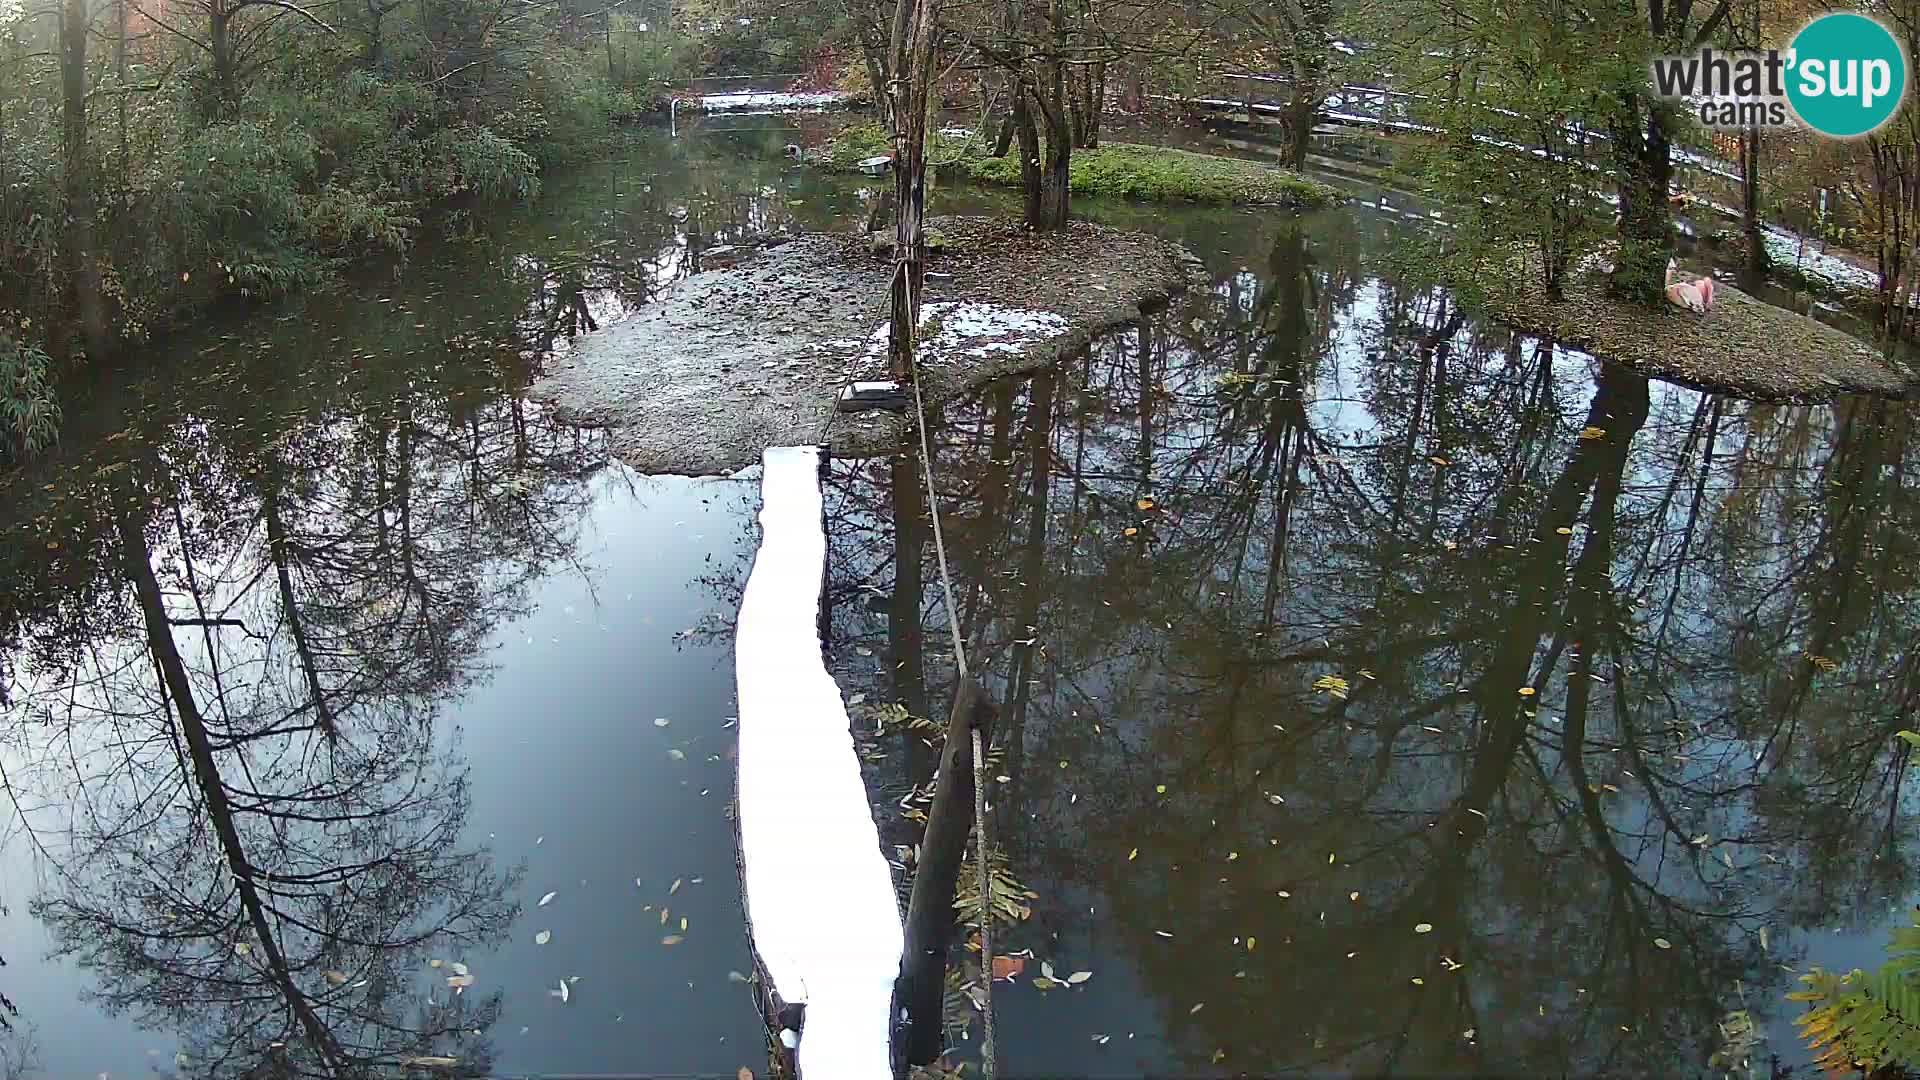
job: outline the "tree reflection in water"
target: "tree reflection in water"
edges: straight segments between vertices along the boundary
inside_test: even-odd
[[[233,1077],[356,1076],[418,1056],[452,1057],[467,1076],[488,1071],[499,996],[457,992],[452,963],[497,945],[517,911],[517,875],[462,835],[470,796],[455,736],[438,721],[486,669],[480,646],[498,624],[525,612],[528,584],[569,553],[589,498],[587,482],[606,461],[601,441],[534,415],[516,398],[466,405],[445,388],[427,387],[277,428],[262,443],[238,419],[210,415],[181,426],[213,437],[146,440],[63,511],[76,531],[93,526],[83,557],[103,570],[57,619],[33,625],[35,648],[16,676],[35,722],[10,727],[8,782],[51,880],[31,905],[62,950],[93,971],[105,1007],[183,1034],[184,1074]]]
[[[1090,1007],[1058,995],[1014,994],[999,1016],[1005,1053],[1024,1070],[1158,1066],[1200,1072],[1283,1067],[1595,1074],[1706,1067],[1729,1011],[1778,1020],[1805,932],[1863,921],[1913,889],[1897,791],[1908,753],[1894,738],[1920,684],[1910,642],[1917,499],[1908,410],[1882,401],[1807,407],[1737,402],[1668,385],[1467,319],[1446,297],[1363,275],[1361,231],[1277,225],[1266,266],[1221,275],[1212,290],[1100,342],[1053,374],[991,388],[937,428],[935,457],[963,628],[981,634],[1010,741],[994,814],[1018,875],[1043,895],[1010,944],[1096,971]],[[935,650],[945,624],[910,461],[838,462],[830,512],[836,638],[868,643],[882,662],[843,662],[844,685],[944,709],[953,665]],[[927,777],[930,761],[890,741],[871,747],[890,844],[917,839],[890,800]],[[892,597],[884,616],[850,601],[863,589]]]

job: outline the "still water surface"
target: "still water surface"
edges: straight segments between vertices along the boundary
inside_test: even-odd
[[[1753,1064],[1801,1061],[1783,994],[1806,965],[1871,966],[1914,893],[1900,726],[1909,726],[1916,519],[1910,412],[1902,405],[1758,406],[1659,383],[1463,318],[1446,295],[1401,288],[1381,265],[1407,217],[1371,202],[1307,215],[1095,205],[1094,216],[1175,236],[1210,262],[1214,284],[1050,371],[950,408],[934,436],[960,613],[1003,709],[994,816],[1033,909],[1005,944],[1090,978],[1074,990],[1000,989],[1001,1058],[1012,1075],[1311,1073],[1708,1074],[1727,1014],[1746,1009],[1760,1026]],[[735,238],[780,226],[858,228],[872,194],[783,164],[785,132],[639,137],[611,162],[553,180],[538,206],[485,221],[335,295],[303,298],[185,337],[75,408],[57,455],[7,488],[0,632],[9,823],[0,877],[0,989],[18,1008],[3,1044],[20,1076],[341,1074],[442,1054],[471,1074],[731,1074],[763,1060],[731,863],[731,618],[755,545],[753,480],[632,476],[593,433],[559,425],[519,393],[574,332],[620,318]],[[829,479],[831,662],[865,732],[883,701],[942,716],[952,676],[916,465],[907,458],[836,462]],[[912,737],[868,734],[864,742],[886,843],[913,842],[898,803],[931,765]],[[1005,209],[998,197],[942,191],[950,209]]]

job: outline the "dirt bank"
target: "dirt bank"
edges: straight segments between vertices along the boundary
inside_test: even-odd
[[[1562,302],[1550,304],[1537,289],[1517,289],[1488,303],[1497,320],[1670,381],[1765,400],[1824,401],[1849,392],[1902,398],[1915,375],[1904,363],[1885,357],[1872,345],[1810,317],[1766,303],[1724,283],[1717,283],[1715,307],[1701,315],[1670,306],[1654,309],[1619,302],[1606,294],[1604,281],[1596,275],[1583,275],[1568,284]]]
[[[582,339],[569,362],[534,385],[531,396],[557,405],[566,420],[613,429],[615,452],[644,473],[728,474],[757,462],[766,446],[826,443],[839,454],[875,453],[906,445],[908,413],[836,413],[834,400],[845,383],[885,377],[885,327],[890,258],[863,236],[808,234],[763,251],[738,266],[689,277],[633,318]],[[1206,278],[1197,259],[1179,246],[1153,237],[1080,222],[1060,234],[1029,234],[1014,220],[939,217],[927,223],[946,240],[946,250],[930,255],[923,315],[923,389],[932,407],[999,376],[1044,366],[1102,330],[1136,319],[1141,309]]]

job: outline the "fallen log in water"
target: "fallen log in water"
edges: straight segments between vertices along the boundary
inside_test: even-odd
[[[776,1068],[794,1069],[806,1080],[886,1080],[890,1077],[889,1012],[902,952],[903,931],[888,864],[883,857],[840,691],[824,667],[818,624],[825,550],[818,446],[766,449],[763,458],[762,540],[741,603],[735,638],[739,725],[736,819],[745,911],[760,984],[761,1004],[773,1036]]]

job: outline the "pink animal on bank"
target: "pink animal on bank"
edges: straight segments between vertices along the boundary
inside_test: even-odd
[[[1696,313],[1704,313],[1713,306],[1715,289],[1714,278],[1708,276],[1692,282],[1674,281],[1678,261],[1670,260],[1667,270],[1666,299],[1674,305]]]

